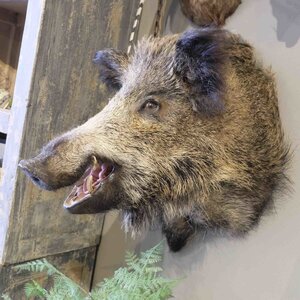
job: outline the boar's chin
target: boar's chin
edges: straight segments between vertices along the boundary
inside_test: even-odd
[[[107,161],[99,161],[93,156],[93,162],[86,170],[82,176],[75,184],[71,192],[67,197],[64,202],[64,207],[70,212],[76,214],[86,214],[103,212],[108,210],[114,208],[115,204],[107,194],[109,190],[112,190],[109,186],[113,179],[117,166],[111,162]]]

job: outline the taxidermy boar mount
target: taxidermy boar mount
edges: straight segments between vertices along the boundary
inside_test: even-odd
[[[285,177],[284,171],[288,158],[288,148],[285,144],[279,116],[277,97],[273,75],[256,62],[252,47],[238,36],[220,29],[207,28],[188,31],[182,34],[141,40],[131,57],[112,49],[99,51],[93,60],[99,67],[101,81],[117,92],[104,109],[82,125],[49,142],[35,158],[21,161],[20,166],[36,185],[44,189],[52,190],[71,185],[75,185],[64,203],[64,207],[72,213],[98,213],[114,209],[121,210],[126,230],[137,231],[145,226],[160,223],[171,250],[179,251],[196,232],[205,229],[222,229],[235,236],[243,235],[256,225],[267,205]]]
[[[241,3],[241,0],[180,0],[180,3],[182,11],[187,18],[194,23],[199,26],[206,26],[210,25],[221,26],[225,24],[225,20],[234,13],[237,8]]]

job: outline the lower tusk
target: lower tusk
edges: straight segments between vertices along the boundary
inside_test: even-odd
[[[96,157],[94,156],[92,156],[93,164],[94,168],[96,166],[98,166],[98,162]]]
[[[94,176],[90,175],[86,178],[86,184],[87,190],[90,194],[93,190],[93,185],[92,187],[93,181],[93,177]]]

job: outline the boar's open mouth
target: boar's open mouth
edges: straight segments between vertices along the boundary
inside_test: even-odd
[[[72,210],[74,207],[81,206],[82,202],[94,200],[93,198],[97,192],[109,177],[115,172],[116,166],[112,162],[106,161],[100,161],[93,155],[93,160],[91,165],[89,166],[81,177],[75,184],[71,192],[67,197],[64,202],[64,207]]]

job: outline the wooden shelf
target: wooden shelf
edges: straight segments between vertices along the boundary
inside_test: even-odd
[[[0,132],[3,133],[7,134],[9,121],[10,115],[10,110],[4,109],[0,109]]]
[[[0,0],[0,19],[7,22],[7,23],[14,24],[16,19],[16,13],[25,15],[26,13],[26,11],[28,0]],[[7,11],[1,12],[1,9],[4,10],[4,9]]]

